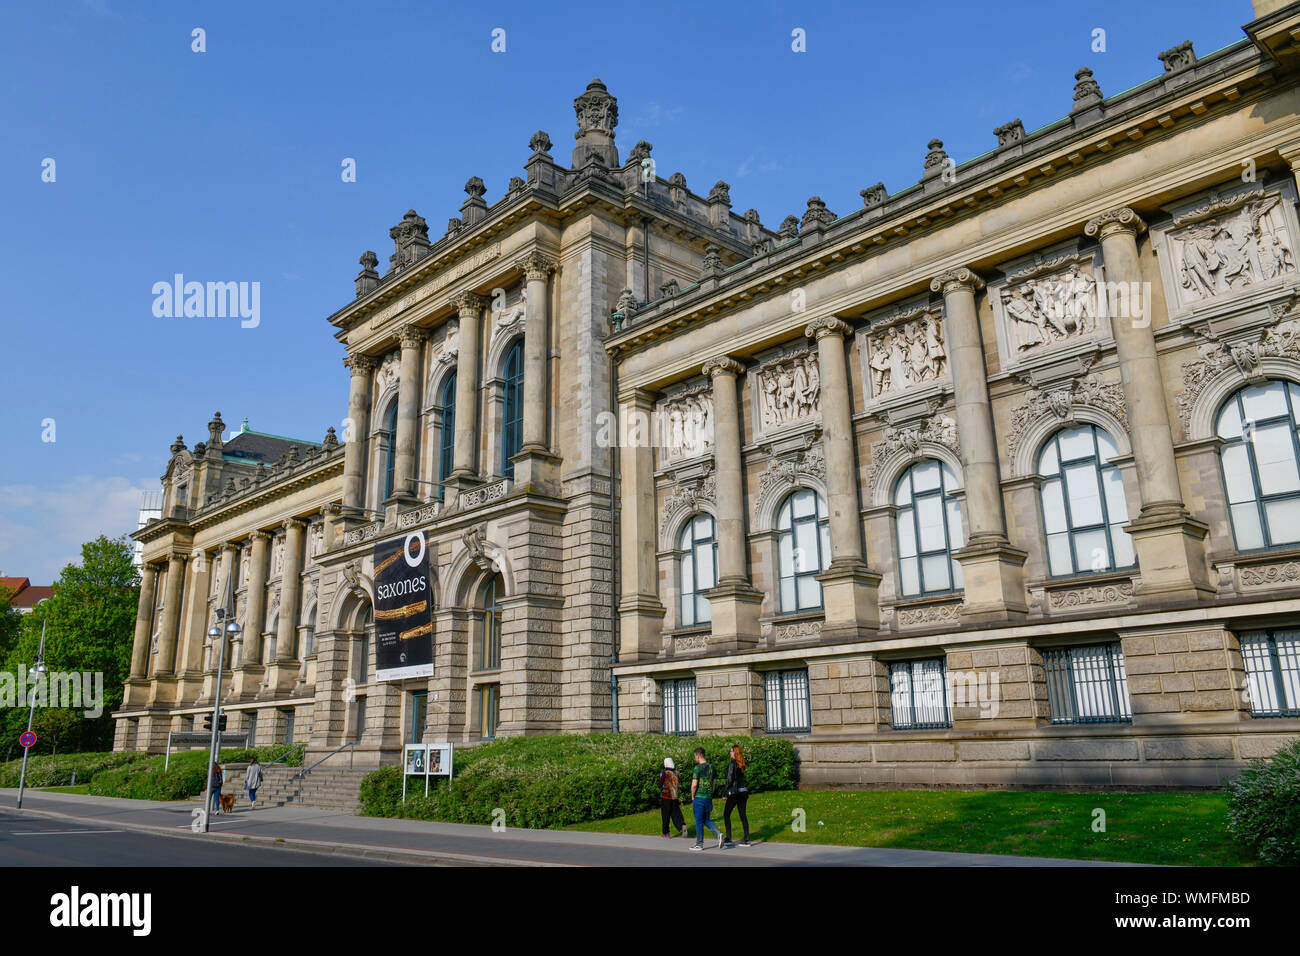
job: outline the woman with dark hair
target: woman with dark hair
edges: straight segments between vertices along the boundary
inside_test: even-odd
[[[750,847],[750,833],[746,810],[748,792],[745,771],[746,763],[741,746],[733,743],[731,750],[731,758],[726,769],[724,818],[725,830],[725,847],[737,846]],[[731,816],[733,809],[738,810],[743,829],[743,840],[738,844],[733,844],[732,839]]]
[[[212,800],[211,809],[214,814],[219,814],[221,805],[221,795],[224,779],[224,772],[218,763],[214,761],[210,769],[211,783],[211,794]]]

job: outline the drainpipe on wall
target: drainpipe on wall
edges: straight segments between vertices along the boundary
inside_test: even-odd
[[[610,381],[610,406],[615,416],[615,428],[609,448],[610,506],[610,518],[612,542],[611,563],[611,667],[610,680],[611,702],[611,731],[619,733],[618,700],[618,681],[613,668],[618,662],[619,625],[617,603],[621,592],[620,571],[619,509],[617,505],[617,474],[618,450],[621,444],[621,410],[617,401],[617,384],[618,372],[616,359],[610,355],[611,368]]]

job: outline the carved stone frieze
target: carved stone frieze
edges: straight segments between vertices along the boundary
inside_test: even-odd
[[[1102,605],[1126,604],[1133,598],[1134,586],[1130,580],[1112,583],[1076,588],[1047,591],[1048,606],[1053,612]]]
[[[763,504],[775,490],[787,489],[800,485],[800,478],[809,478],[824,482],[826,475],[826,463],[823,456],[815,451],[789,457],[772,459],[759,477],[759,490],[755,505],[755,513],[756,517],[763,508]]]
[[[714,438],[714,409],[712,387],[708,383],[697,385],[687,390],[676,392],[659,403],[656,410],[659,433],[658,439],[663,462],[670,462],[689,459],[712,453]]]
[[[1237,568],[1239,583],[1242,588],[1260,588],[1300,586],[1300,563],[1292,560],[1278,563],[1249,566]]]
[[[962,602],[958,601],[953,603],[897,607],[894,611],[898,627],[915,627],[954,624],[959,622]]]
[[[665,500],[662,510],[659,528],[661,535],[680,514],[692,512],[698,508],[701,502],[713,502],[716,494],[716,479],[711,475],[706,475],[695,480],[676,485]]]
[[[816,421],[820,413],[820,395],[821,376],[817,353],[814,348],[801,348],[784,353],[761,364],[754,369],[751,376],[758,430],[762,433],[768,433],[803,423]]]
[[[919,385],[949,377],[941,307],[927,302],[896,309],[876,321],[859,339],[865,346],[869,394],[873,399],[905,391]]]
[[[897,428],[887,425],[882,439],[872,443],[870,453],[871,461],[866,476],[868,488],[873,487],[880,469],[897,456],[905,453],[912,457],[920,456],[923,444],[938,445],[951,451],[954,456],[960,457],[960,441],[955,419],[946,414],[935,414],[918,425]]]
[[[1089,374],[1059,387],[1030,391],[1028,400],[1012,411],[1012,428],[1008,440],[1008,457],[1014,464],[1016,452],[1028,432],[1041,417],[1049,413],[1063,423],[1071,419],[1074,409],[1081,406],[1093,407],[1105,412],[1120,422],[1126,433],[1128,429],[1128,416],[1122,383],[1103,383],[1096,374]]]

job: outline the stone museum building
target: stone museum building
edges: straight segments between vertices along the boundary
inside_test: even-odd
[[[305,742],[312,760],[346,747],[357,766],[396,762],[403,744],[567,732],[788,734],[797,744],[805,784],[861,786],[1209,787],[1300,734],[1300,284],[1296,178],[1300,163],[1300,5],[1258,0],[1242,41],[1205,55],[1184,43],[1152,57],[1154,79],[1107,97],[1103,65],[1062,72],[1060,119],[1033,131],[1014,118],[990,132],[989,152],[961,162],[937,139],[916,145],[918,181],[892,192],[864,169],[860,207],[833,211],[818,196],[776,224],[734,207],[727,182],[696,190],[643,140],[620,151],[617,99],[596,79],[574,101],[577,125],[571,157],[535,132],[521,172],[493,202],[477,176],[439,238],[413,209],[392,228],[388,266],[365,251],[352,300],[328,318],[351,376],[342,426],[300,441],[211,420],[194,446],[177,437],[163,475],[163,515],[136,532],[145,564],[131,670],[117,724],[117,748],[162,750],[169,731],[192,730],[212,707],[219,650],[206,636],[218,608],[230,607],[242,629],[226,646],[221,698],[232,730],[260,743]],[[380,682],[375,671],[373,549],[417,530],[427,538],[433,577],[433,677]]]

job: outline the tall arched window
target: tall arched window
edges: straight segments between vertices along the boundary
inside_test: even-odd
[[[900,589],[904,597],[960,589],[963,585],[961,566],[953,557],[953,552],[962,546],[963,538],[959,502],[948,494],[957,484],[955,473],[947,464],[932,459],[919,462],[908,468],[896,485],[894,498],[899,558]]]
[[[1240,390],[1227,401],[1218,416],[1217,435],[1222,439],[1221,462],[1236,547],[1241,552],[1300,542],[1300,446],[1297,442],[1297,424],[1300,420],[1300,386],[1289,382],[1273,381]]]
[[[496,575],[484,586],[482,598],[482,609],[481,613],[478,670],[491,670],[500,668],[502,623],[502,606],[500,602],[504,594],[504,585],[500,575]]]
[[[1040,491],[1051,575],[1065,575],[1133,566],[1134,555],[1131,537],[1121,529],[1129,519],[1120,470],[1108,463],[1119,454],[1117,447],[1107,432],[1090,423],[1058,432],[1048,439],[1040,454],[1038,471],[1045,478]]]
[[[315,633],[317,617],[317,606],[313,605],[304,630],[301,645],[302,658],[306,658],[315,653]]]
[[[523,341],[521,337],[513,343],[507,354],[504,365],[504,399],[501,442],[502,454],[501,472],[504,477],[513,477],[514,467],[511,458],[519,452],[522,442],[523,408]]]
[[[438,486],[438,498],[443,498],[445,484],[454,468],[456,377],[454,370],[447,378],[442,388],[440,403],[442,410],[442,418],[439,461]]]
[[[688,521],[679,538],[679,549],[681,553],[679,569],[679,580],[681,599],[681,625],[685,627],[711,623],[711,604],[704,593],[716,586],[716,555],[717,547],[713,517],[701,513]]]
[[[398,410],[398,403],[394,399],[385,418],[385,428],[387,432],[387,439],[383,494],[382,500],[388,499],[393,492],[397,438],[396,434]]]
[[[825,570],[830,554],[826,509],[819,495],[811,489],[802,489],[791,493],[781,505],[777,517],[780,610],[790,612],[820,608],[822,604],[822,589],[815,576]]]

